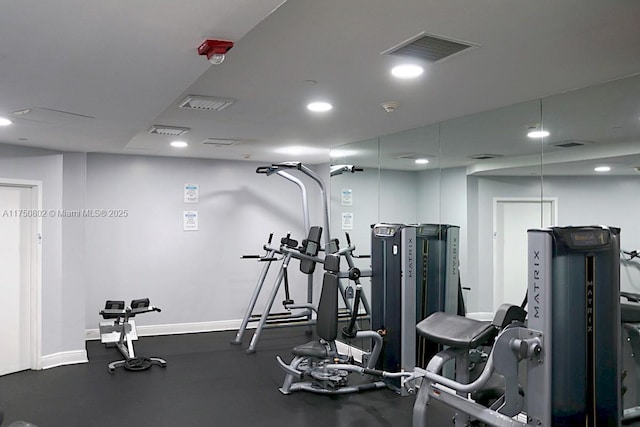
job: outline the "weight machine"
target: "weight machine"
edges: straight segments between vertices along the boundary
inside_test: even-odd
[[[279,247],[272,246],[272,233],[263,248],[265,252],[262,256],[256,255],[246,255],[242,258],[257,259],[265,264],[262,269],[238,331],[231,343],[239,346],[250,322],[258,322],[246,353],[254,353],[263,328],[270,327],[286,326],[293,323],[300,325],[312,325],[316,323],[311,314],[315,309],[313,302],[313,275],[316,263],[324,264],[324,259],[318,257],[318,252],[345,257],[350,271],[339,273],[340,278],[351,278],[359,287],[359,278],[369,276],[370,272],[356,269],[353,259],[359,257],[353,254],[355,249],[347,235],[348,247],[340,249],[337,239],[330,239],[328,207],[324,182],[320,176],[300,162],[285,162],[256,168],[256,172],[270,176],[275,174],[297,185],[301,191],[304,223],[309,234],[299,248],[296,240],[291,239],[289,235],[281,239]],[[324,238],[324,246],[321,245],[323,227],[309,226],[308,194],[305,184],[285,170],[298,170],[318,184],[323,207]],[[303,304],[295,304],[289,296],[288,269],[292,259],[300,260],[300,271],[307,275],[307,302]],[[263,313],[259,316],[253,313],[271,265],[275,260],[282,263],[270,293]],[[284,283],[285,297],[283,304],[287,312],[273,315],[270,313],[280,288]],[[340,289],[347,311],[351,311],[350,299],[346,288],[340,283]],[[363,307],[366,313],[371,309],[365,297]],[[303,309],[301,313],[294,315],[289,311],[293,309]]]
[[[413,410],[413,427],[427,427],[430,400],[437,400],[456,410],[455,423],[457,427],[473,425],[478,422],[493,426],[567,427],[572,426],[620,426],[622,410],[621,402],[619,272],[619,228],[595,227],[556,227],[549,229],[529,231],[528,306],[529,310],[527,327],[518,322],[504,328],[495,338],[491,352],[480,376],[470,382],[468,366],[469,350],[492,339],[494,325],[444,313],[434,313],[417,325],[418,333],[428,339],[449,347],[433,357],[425,370],[417,368],[409,381],[420,379],[421,383]],[[494,373],[500,374],[504,383],[503,395],[485,407],[469,399],[469,394],[481,390],[494,377]],[[456,379],[452,380],[441,375],[442,365],[452,359],[456,360]],[[519,362],[526,373],[526,385],[520,377]]]

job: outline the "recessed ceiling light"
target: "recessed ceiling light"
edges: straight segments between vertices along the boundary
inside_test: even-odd
[[[188,143],[184,141],[174,141],[170,143],[171,146],[175,148],[184,148],[188,146]]]
[[[312,102],[307,105],[307,109],[313,112],[325,112],[329,111],[333,108],[331,104],[327,102],[317,101],[319,102]]]
[[[4,118],[0,117],[0,126],[7,126],[12,124],[13,122],[11,120]]]
[[[603,173],[604,172],[609,172],[611,169],[611,167],[607,166],[599,166],[594,168],[594,171],[597,172]]]
[[[429,160],[425,158],[419,158],[415,160],[416,165],[417,164],[428,164],[429,162]]]
[[[409,79],[416,78],[423,74],[424,68],[418,65],[414,64],[403,64],[393,67],[390,73],[395,77],[401,79]]]
[[[319,155],[317,154],[327,155],[329,150],[322,148],[303,146],[288,146],[286,147],[281,147],[274,150],[277,154],[294,155]]]
[[[332,149],[330,152],[330,158],[348,157],[356,154],[358,153],[354,150],[336,149]]]
[[[526,133],[529,138],[539,139],[544,138],[549,136],[550,134],[548,131],[544,130],[533,130]]]

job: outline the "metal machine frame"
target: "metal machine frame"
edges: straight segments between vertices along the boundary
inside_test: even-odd
[[[306,186],[302,181],[285,170],[297,170],[309,177],[318,184],[323,208],[324,237],[324,246],[320,247],[320,242],[313,242],[319,246],[312,257],[295,248],[282,243],[279,247],[271,246],[271,236],[268,243],[263,246],[265,252],[263,256],[245,256],[245,258],[257,258],[261,261],[266,263],[262,269],[241,323],[240,327],[231,343],[235,345],[240,345],[250,322],[258,321],[257,326],[246,352],[254,354],[263,329],[267,327],[281,327],[290,325],[293,318],[298,326],[316,324],[311,313],[316,310],[313,301],[313,274],[307,274],[307,300],[305,304],[289,304],[285,305],[286,310],[297,309],[304,310],[294,316],[272,316],[271,310],[279,290],[285,279],[290,261],[295,258],[301,262],[322,264],[325,260],[316,256],[319,250],[327,254],[335,254],[345,257],[350,271],[339,273],[340,278],[350,277],[350,273],[356,267],[353,260],[355,248],[347,238],[348,247],[339,250],[337,240],[331,240],[329,228],[329,213],[325,185],[321,177],[311,169],[299,162],[284,162],[257,168],[256,172],[265,174],[269,176],[275,174],[295,183],[300,189],[302,197],[303,215],[305,227],[310,234],[313,228],[309,224],[308,194]],[[263,313],[259,315],[253,314],[258,299],[272,263],[276,261],[281,262],[280,269],[269,294]],[[340,291],[349,315],[352,308],[344,285],[340,283]],[[367,277],[371,275],[370,271],[358,271],[358,276],[352,278],[359,286],[359,277]],[[371,312],[367,299],[363,298],[362,303],[366,315]]]
[[[582,425],[591,426],[604,425],[617,427],[621,423],[620,362],[619,247],[619,228],[595,227],[557,227],[541,230],[529,230],[529,254],[528,287],[529,314],[527,327],[517,326],[504,328],[497,337],[482,373],[476,380],[469,382],[468,365],[469,350],[482,341],[486,330],[482,322],[436,313],[417,325],[418,333],[449,347],[432,358],[426,370],[416,369],[410,380],[422,379],[414,407],[413,427],[427,427],[429,400],[438,400],[456,410],[455,425],[461,427],[477,420],[492,426],[524,426],[549,427]],[[504,395],[488,407],[469,400],[468,395],[481,389],[495,373],[501,374],[505,382]],[[443,364],[450,359],[456,359],[456,379],[452,380],[440,374]],[[520,394],[519,361],[526,362],[527,381],[524,395]],[[520,418],[525,407],[525,419]]]
[[[166,360],[156,357],[144,357],[136,356],[134,349],[133,342],[138,339],[135,323],[135,321],[131,319],[137,315],[155,311],[160,312],[160,308],[149,305],[149,299],[132,300],[129,306],[125,306],[124,301],[116,301],[108,300],[104,308],[98,313],[106,320],[112,320],[107,322],[100,322],[99,326],[101,342],[108,347],[111,346],[116,346],[125,359],[109,363],[108,368],[110,373],[114,372],[116,368],[123,367],[128,370],[132,370],[136,371],[149,369],[154,364],[162,367],[166,367]]]

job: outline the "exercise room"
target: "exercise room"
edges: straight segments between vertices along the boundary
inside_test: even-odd
[[[48,3],[18,2],[3,5],[0,22],[0,297],[4,302],[0,317],[0,425],[9,427],[218,426],[462,427],[467,426],[640,426],[640,227],[635,212],[640,209],[640,7],[637,1],[360,0],[320,1],[305,0],[113,1],[98,3],[62,0]]]

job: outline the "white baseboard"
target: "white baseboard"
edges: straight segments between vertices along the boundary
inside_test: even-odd
[[[157,325],[148,325],[144,326],[136,325],[137,333],[138,336],[147,336],[170,335],[196,333],[233,330],[239,330],[242,320],[240,318],[235,320],[215,321]],[[87,329],[85,332],[85,340],[96,340],[100,339],[99,328],[94,329]]]
[[[55,367],[73,364],[83,363],[87,363],[88,359],[86,350],[77,350],[75,351],[70,351],[55,353],[43,356],[42,355],[41,361],[41,365],[42,369],[47,369]]]

